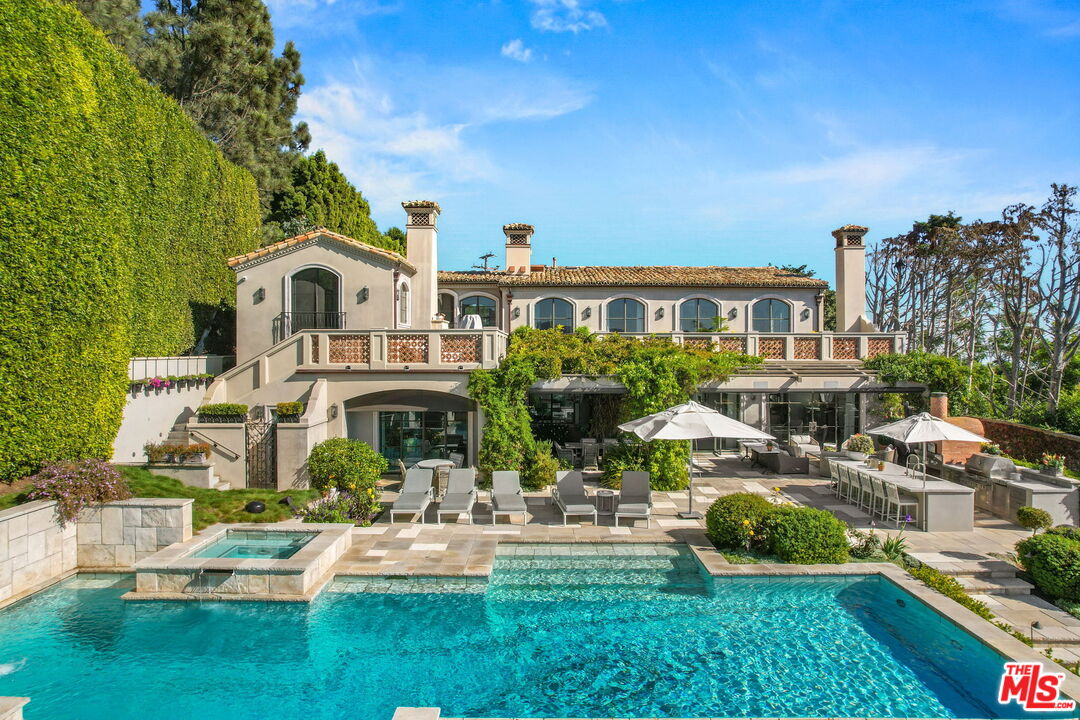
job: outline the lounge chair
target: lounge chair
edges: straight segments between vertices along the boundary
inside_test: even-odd
[[[469,518],[469,524],[473,523],[472,510],[477,497],[476,482],[476,472],[474,468],[450,469],[447,490],[437,508],[437,522],[442,523],[442,514],[467,514]]]
[[[616,511],[614,515],[615,526],[618,526],[620,517],[636,519],[645,518],[647,528],[651,526],[651,498],[650,473],[643,471],[622,471],[621,486]]]
[[[520,513],[524,516],[522,524],[526,524],[528,511],[520,483],[520,477],[518,471],[493,471],[492,476],[492,524],[495,524],[498,515],[510,515]]]
[[[597,511],[595,503],[588,497],[583,484],[583,477],[581,471],[560,471],[556,473],[557,483],[552,492],[552,497],[555,504],[563,514],[563,522],[564,526],[568,515],[590,515],[595,525],[597,521]]]
[[[395,513],[419,514],[421,523],[424,523],[424,514],[427,508],[433,500],[432,475],[432,470],[424,468],[413,468],[406,471],[400,495],[393,503],[390,510],[390,522],[393,523]]]

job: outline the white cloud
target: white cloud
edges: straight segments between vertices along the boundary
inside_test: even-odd
[[[525,47],[523,41],[519,38],[507,42],[501,48],[501,56],[525,63],[529,62],[532,58],[532,49]]]
[[[582,7],[580,0],[529,0],[536,8],[531,17],[531,23],[534,28],[544,31],[555,32],[571,32],[575,34],[584,31],[607,26],[607,22],[605,16],[597,10],[586,9]]]

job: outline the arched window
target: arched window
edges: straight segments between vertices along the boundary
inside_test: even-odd
[[[791,308],[786,302],[775,299],[764,299],[754,304],[752,315],[752,329],[756,332],[791,332]]]
[[[560,327],[567,333],[573,332],[574,328],[573,306],[567,301],[560,298],[547,298],[539,301],[535,306],[534,319],[534,326],[538,329],[548,329]]]
[[[719,307],[716,303],[708,299],[690,299],[681,303],[679,313],[681,331],[689,333],[698,332],[718,332],[720,328]]]
[[[630,298],[619,298],[607,303],[607,324],[609,332],[645,332],[645,307],[641,302]]]
[[[483,327],[497,327],[497,315],[496,310],[497,304],[494,299],[484,296],[475,295],[463,298],[459,304],[461,316],[472,314],[480,316]]]
[[[438,297],[438,312],[443,315],[448,323],[448,327],[452,328],[456,327],[455,297],[448,293],[440,293]]]
[[[408,326],[410,323],[410,313],[411,309],[410,305],[411,297],[410,288],[406,282],[401,282],[399,286],[398,301],[398,326]]]
[[[343,327],[339,298],[340,290],[340,281],[337,274],[326,268],[313,267],[301,270],[293,274],[290,281],[290,291],[289,326],[292,332],[308,329],[339,329]]]

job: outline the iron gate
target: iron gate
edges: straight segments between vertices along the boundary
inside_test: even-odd
[[[254,488],[277,489],[276,475],[276,426],[274,422],[265,420],[256,420],[245,423],[246,439],[246,487]]]

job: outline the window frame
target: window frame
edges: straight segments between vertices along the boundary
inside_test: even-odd
[[[550,296],[538,299],[533,303],[531,323],[532,327],[540,329],[538,324],[539,318],[539,309],[542,303],[552,302],[553,311],[550,316],[552,324],[551,328],[558,327],[561,325],[555,323],[556,315],[554,312],[554,305],[559,302],[565,303],[569,310],[569,324],[562,324],[563,331],[568,334],[573,333],[576,327],[576,321],[577,313],[576,304],[571,300],[567,298],[559,296]]]
[[[680,300],[677,306],[677,317],[678,331],[682,333],[716,333],[721,331],[720,326],[723,322],[722,308],[721,303],[713,298],[706,296],[690,296]],[[683,307],[692,302],[699,306],[703,302],[711,303],[716,312],[711,318],[714,323],[717,323],[715,329],[705,330],[700,329],[688,330],[683,329]],[[700,325],[701,317],[699,312],[694,318]]]
[[[472,292],[467,295],[459,295],[457,299],[456,306],[459,321],[456,325],[460,326],[460,320],[466,314],[463,310],[463,304],[468,300],[475,298],[482,298],[486,300],[490,300],[493,304],[493,324],[489,325],[483,322],[483,317],[481,314],[482,327],[487,328],[499,328],[500,324],[500,304],[498,298],[488,293],[480,292]]]
[[[755,299],[750,305],[749,312],[749,327],[751,332],[767,334],[789,333],[793,332],[794,322],[794,309],[792,303],[786,299],[773,296],[767,296]],[[787,329],[781,330],[774,329],[777,318],[773,316],[771,312],[767,319],[771,328],[767,330],[758,330],[756,324],[758,320],[756,313],[756,308],[760,305],[767,302],[770,303],[770,308],[773,307],[772,303],[776,303],[786,308],[787,314]]]
[[[609,298],[604,305],[604,322],[603,326],[607,332],[617,332],[621,334],[634,333],[644,333],[648,332],[648,323],[649,307],[647,303],[641,298],[630,295],[622,295]],[[620,317],[625,325],[626,318],[625,309],[625,303],[630,302],[637,303],[641,308],[641,330],[613,330],[611,327],[612,317],[612,306],[617,302],[623,302],[624,314]]]

